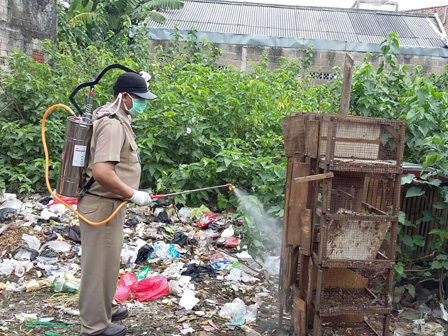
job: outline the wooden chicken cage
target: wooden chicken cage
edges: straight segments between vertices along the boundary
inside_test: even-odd
[[[295,332],[297,336],[314,335],[389,335],[389,328],[400,195],[401,179],[406,123],[401,121],[340,115],[330,115],[307,113],[298,113],[283,120],[285,152],[288,159],[285,198],[284,232],[282,252],[280,293],[280,319],[284,310],[292,310]]]

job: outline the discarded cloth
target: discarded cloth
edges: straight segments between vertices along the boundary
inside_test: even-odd
[[[186,244],[188,238],[187,234],[186,236],[183,232],[176,232],[174,235],[173,239],[170,242],[170,244],[176,244],[182,247]]]
[[[184,271],[180,274],[184,276],[190,276],[194,282],[199,282],[203,281],[199,274],[206,274],[211,277],[216,277],[216,273],[214,269],[209,265],[205,266],[201,266],[196,264],[188,264],[185,271]]]
[[[154,249],[151,245],[147,244],[143,245],[138,251],[137,257],[135,263],[141,265],[147,265],[148,263],[148,259],[152,253],[153,253]]]

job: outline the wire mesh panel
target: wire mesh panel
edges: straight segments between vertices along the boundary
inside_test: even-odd
[[[353,267],[357,265],[363,265],[368,268],[379,268],[390,267],[395,255],[395,239],[397,227],[397,222],[381,219],[358,219],[352,218],[348,219],[330,219],[326,216],[320,218],[320,224],[315,226],[315,234],[319,236],[320,242],[313,245],[313,253],[323,266],[332,267],[342,266]]]
[[[321,123],[319,141],[319,156],[321,163],[321,167],[328,166],[332,170],[376,172],[395,172],[401,169],[402,157],[403,153],[405,122],[382,119],[345,116],[320,115]]]
[[[320,196],[314,230],[315,235],[319,235],[320,243],[314,245],[314,251],[318,254],[320,262],[331,260],[337,261],[350,260],[378,260],[378,258],[385,260],[393,260],[396,251],[392,246],[395,242],[399,206],[400,186],[400,175],[394,174],[381,174],[342,172],[335,172],[334,177],[320,184],[319,192]],[[382,268],[385,264],[378,264]]]
[[[321,185],[322,195],[320,205],[322,212],[326,214],[377,216],[378,215],[387,215],[392,216],[397,214],[399,203],[400,182],[396,175],[392,174],[350,173],[345,173],[335,172],[334,177],[329,181]]]

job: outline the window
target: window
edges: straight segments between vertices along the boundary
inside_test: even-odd
[[[333,73],[321,72],[311,72],[310,75],[313,79],[326,80],[336,80],[337,78],[337,74]]]

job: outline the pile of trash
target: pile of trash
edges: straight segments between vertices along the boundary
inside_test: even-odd
[[[278,316],[271,313],[276,304],[280,257],[267,255],[262,258],[254,259],[242,244],[238,227],[241,223],[233,219],[226,213],[213,213],[204,206],[196,208],[183,207],[179,209],[171,204],[167,203],[144,207],[128,206],[124,228],[124,242],[121,254],[121,269],[115,297],[116,301],[127,306],[136,317],[133,327],[138,329],[138,314],[148,314],[150,304],[156,304],[157,309],[165,309],[167,314],[172,317],[172,328],[167,334],[181,335],[239,328],[247,334],[258,335],[255,330],[261,309],[265,309],[269,318],[277,320]],[[80,233],[77,217],[50,196],[32,196],[22,201],[14,194],[4,193],[0,200],[0,294],[12,300],[16,297],[28,292],[38,293],[48,309],[34,312],[22,311],[14,316],[3,316],[0,310],[0,334],[14,331],[19,323],[49,323],[75,317],[74,329],[79,324],[76,297],[80,287],[80,264],[82,249]],[[53,298],[56,294],[65,300],[63,305]],[[155,325],[156,334],[167,327]],[[72,205],[76,208],[76,199],[67,199]],[[53,312],[53,316],[48,316],[48,311]]]

